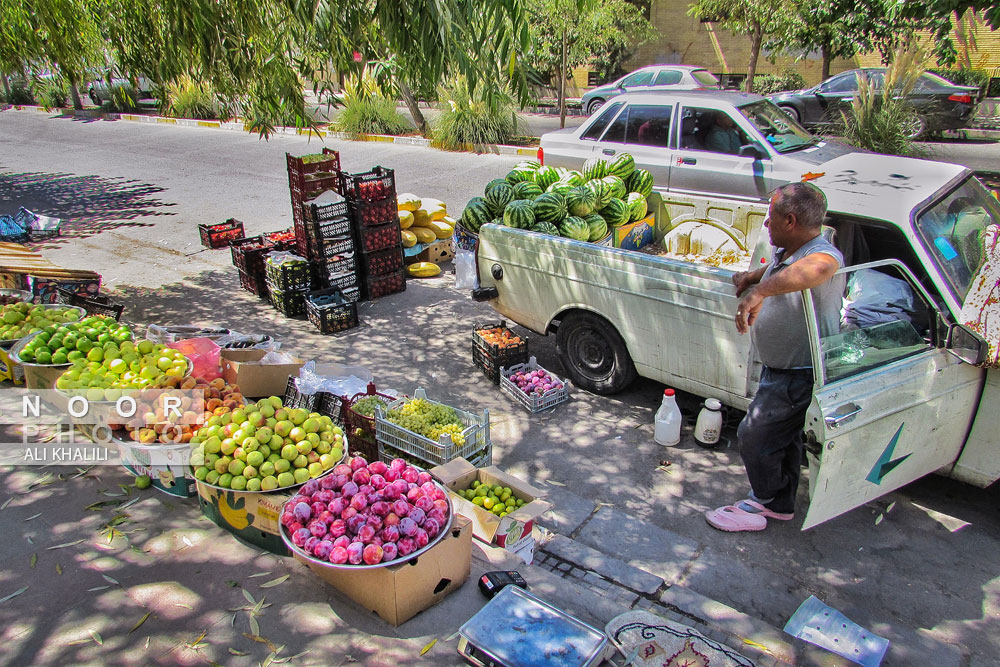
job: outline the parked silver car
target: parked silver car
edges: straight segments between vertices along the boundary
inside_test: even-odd
[[[636,165],[653,173],[655,189],[680,193],[717,195],[753,201],[764,200],[775,187],[801,178],[834,157],[858,151],[852,147],[812,135],[771,102],[758,95],[726,91],[705,92],[639,93],[617,96],[582,126],[546,133],[540,138],[539,158],[544,164],[579,169],[588,158],[600,156],[610,159],[619,152],[627,152],[635,158]]]
[[[587,114],[593,114],[610,99],[625,93],[637,92],[721,89],[720,81],[705,68],[687,65],[651,65],[634,71],[609,84],[592,89],[582,96],[581,103]]]
[[[129,87],[134,87],[134,83],[127,78],[118,76],[110,78],[110,87],[107,78],[99,78],[90,83],[87,91],[92,102],[96,105],[100,106],[103,102],[108,101],[111,97],[111,90],[116,87],[120,86]],[[149,99],[153,97],[154,91],[154,83],[150,80],[142,76],[138,76],[136,82],[139,86],[135,89],[138,96],[138,100]]]

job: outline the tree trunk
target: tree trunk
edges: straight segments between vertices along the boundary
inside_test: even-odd
[[[78,111],[83,110],[83,104],[79,94],[78,85],[75,77],[70,77],[70,91],[73,103],[74,109]]]
[[[5,99],[9,100],[11,94],[11,90],[9,81],[8,77],[5,75],[1,77],[3,81],[4,90],[5,94]]]
[[[822,58],[821,81],[824,81],[830,77],[831,55],[830,48],[827,44],[822,47]]]
[[[566,112],[566,102],[565,98],[566,82],[567,54],[567,40],[565,20],[564,18],[562,33],[562,41],[559,88],[560,127],[565,128]]]
[[[759,24],[755,24],[751,37],[751,51],[746,82],[744,90],[748,93],[753,92],[753,83],[762,42],[763,34],[763,30]]]
[[[415,98],[412,92],[406,84],[400,82],[399,85],[400,92],[415,124],[420,134],[426,137],[428,134],[428,125],[425,118],[420,110],[418,106],[418,102]]]

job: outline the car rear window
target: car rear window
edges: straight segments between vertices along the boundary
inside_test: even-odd
[[[675,70],[661,70],[656,76],[653,85],[658,86],[672,85],[680,83],[682,76],[682,72]]]
[[[716,77],[707,70],[694,70],[691,74],[694,79],[700,84],[707,87],[719,87],[720,83]]]
[[[629,108],[627,107],[611,124],[600,140],[607,142],[624,143],[628,121],[629,112]]]
[[[623,116],[627,115],[627,129],[624,142],[631,144],[660,147],[666,147],[668,141],[672,108],[672,105],[631,105]]]
[[[618,112],[624,103],[612,103],[604,107],[600,114],[596,119],[581,136],[581,139],[597,140],[610,122]]]

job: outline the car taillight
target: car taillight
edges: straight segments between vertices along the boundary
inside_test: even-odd
[[[537,151],[537,159],[540,165],[544,166],[544,153],[543,149],[540,145]]]
[[[971,95],[967,94],[953,94],[948,97],[948,100],[960,103],[971,104],[972,100]]]

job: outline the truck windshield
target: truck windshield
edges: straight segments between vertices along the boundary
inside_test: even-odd
[[[815,144],[819,139],[811,134],[771,102],[767,100],[761,100],[739,107],[739,111],[749,120],[760,133],[778,152],[784,153]]]
[[[947,196],[919,214],[914,221],[921,240],[947,279],[954,294],[959,302],[963,301],[968,293],[972,280],[977,274],[985,258],[983,243],[983,233],[987,226],[1000,224],[1000,205],[976,179],[970,177]]]

